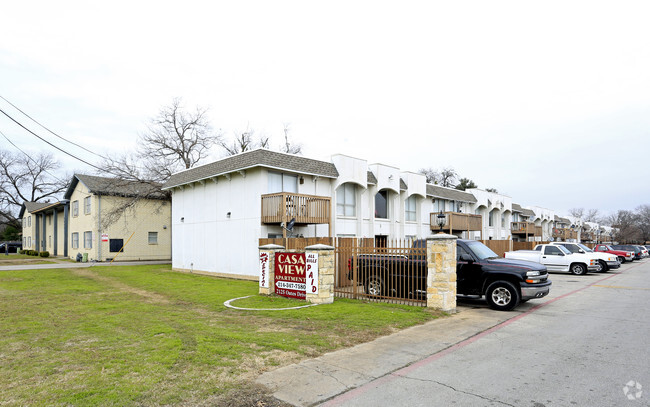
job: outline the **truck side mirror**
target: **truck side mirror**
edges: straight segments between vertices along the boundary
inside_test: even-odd
[[[463,253],[464,254],[460,254],[460,258],[459,259],[460,261],[464,261],[469,263],[474,261],[474,260],[470,255]]]
[[[578,251],[579,253],[583,253],[584,255],[585,251],[583,249],[579,249]]]

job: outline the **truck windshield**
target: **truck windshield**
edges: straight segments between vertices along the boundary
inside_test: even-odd
[[[559,245],[557,246],[555,246],[563,252],[568,255],[572,254],[571,251],[569,251],[566,247]]]
[[[479,242],[469,242],[468,245],[469,249],[473,252],[476,257],[481,260],[493,258],[498,258],[499,256],[489,248],[483,244]]]
[[[586,246],[582,244],[578,244],[578,246],[586,252],[589,253],[593,252],[593,250]]]

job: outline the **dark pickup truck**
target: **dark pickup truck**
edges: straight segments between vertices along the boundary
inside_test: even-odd
[[[457,294],[461,295],[484,296],[491,308],[505,311],[512,310],[521,302],[546,296],[550,290],[551,283],[545,266],[534,262],[501,258],[485,245],[477,241],[458,239],[457,244]],[[398,296],[402,297],[425,296],[427,280],[426,240],[414,240],[411,255],[357,255],[357,265],[358,281],[362,283],[368,296]],[[352,259],[349,263],[349,277],[352,281]]]

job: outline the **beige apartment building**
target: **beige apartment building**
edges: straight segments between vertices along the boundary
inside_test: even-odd
[[[65,194],[65,198],[69,203],[69,214],[67,248],[68,257],[75,259],[79,253],[90,261],[171,260],[171,203],[169,198],[159,190],[152,190],[151,186],[140,183],[80,174],[75,174]]]

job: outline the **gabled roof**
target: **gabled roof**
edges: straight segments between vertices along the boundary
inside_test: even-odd
[[[49,203],[45,206],[36,210],[32,211],[32,213],[37,213],[44,212],[57,208],[64,208],[67,204],[69,201],[58,202],[57,200],[57,202]]]
[[[512,204],[512,212],[514,212],[523,213],[523,209],[519,204],[513,203]]]
[[[534,211],[531,210],[526,208],[522,208],[522,209],[521,213],[525,216],[530,217],[534,217],[536,216]]]
[[[168,199],[167,195],[161,190],[159,184],[125,180],[116,178],[111,178],[87,175],[83,174],[75,174],[65,194],[65,199],[69,199],[79,182],[82,182],[89,190],[93,195],[135,197],[139,196],[153,199]]]
[[[400,178],[400,189],[401,191],[405,191],[409,188],[408,187],[404,180]]]
[[[46,207],[52,205],[52,203],[42,202],[23,202],[19,215],[19,218],[22,218],[25,213],[25,212],[32,213],[38,210]]]
[[[474,195],[468,192],[463,191],[452,188],[444,187],[436,185],[430,184],[426,185],[427,196],[428,196],[461,202],[476,203],[477,201]]]
[[[339,174],[334,164],[290,154],[281,153],[265,149],[258,149],[227,157],[209,164],[196,167],[173,174],[169,180],[162,186],[163,190],[230,173],[256,167],[262,167],[289,171],[309,175],[314,175],[329,178],[337,178]]]

